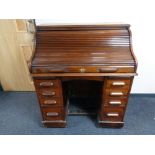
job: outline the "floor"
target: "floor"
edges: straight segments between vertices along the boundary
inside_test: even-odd
[[[155,95],[131,95],[129,101],[128,107],[125,118],[125,125],[123,128],[119,129],[100,128],[97,124],[95,116],[68,116],[67,120],[69,125],[65,128],[44,128],[41,123],[41,118],[38,104],[36,94],[33,92],[6,92],[0,91],[0,134],[3,135],[132,135],[155,135]]]

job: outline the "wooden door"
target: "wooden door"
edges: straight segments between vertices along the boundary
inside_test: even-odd
[[[33,20],[28,20],[22,19],[14,20],[0,20],[0,78],[1,84],[4,90],[7,91],[33,91],[34,87],[33,82],[30,75],[29,68],[34,49],[34,40],[35,28]]]

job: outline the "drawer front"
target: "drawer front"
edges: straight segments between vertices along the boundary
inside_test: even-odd
[[[106,83],[106,88],[110,89],[108,88],[115,88],[113,89],[117,88],[124,89],[129,89],[132,81],[129,77],[128,79],[118,78],[117,79],[115,78],[111,79],[108,79]]]
[[[40,96],[39,99],[41,105],[44,106],[63,106],[63,101],[62,97],[47,97],[49,96],[45,97]]]
[[[108,97],[118,97],[116,98],[120,97],[124,97],[128,96],[129,90],[127,89],[107,89],[105,92],[104,96],[107,98]]]
[[[61,86],[61,81],[59,80],[41,80],[35,79],[34,82],[36,87],[39,89],[50,87],[51,88],[59,88],[57,87]]]
[[[64,120],[65,112],[64,114],[64,109],[61,107],[52,108],[50,107],[44,107],[40,110],[42,110],[43,119],[46,120],[54,120],[52,121],[60,120]]]
[[[134,67],[126,66],[68,66],[64,67],[55,67],[41,68],[37,68],[33,69],[32,73],[134,73],[135,71]]]
[[[122,106],[126,106],[128,100],[127,97],[109,97],[105,99],[104,98],[104,102],[103,105],[106,106],[115,107]]]
[[[60,89],[56,89],[50,88],[52,89],[48,88],[50,89],[45,88],[47,89],[37,90],[37,92],[39,95],[40,97],[40,95],[44,98],[46,99],[48,97],[52,98],[57,97],[62,97],[62,94]]]
[[[124,110],[126,109],[122,108],[113,108],[103,107],[101,114],[101,119],[105,121],[123,121],[124,114]]]

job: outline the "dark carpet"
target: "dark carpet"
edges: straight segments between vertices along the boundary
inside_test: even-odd
[[[41,123],[41,118],[38,104],[36,95],[32,92],[4,92],[0,91],[0,134],[3,135],[132,135],[130,134],[137,135],[155,135],[155,95],[131,95],[130,97],[128,106],[125,118],[125,124],[123,128],[119,129],[102,128],[98,127],[95,116],[68,116],[68,126],[65,128],[44,128]]]

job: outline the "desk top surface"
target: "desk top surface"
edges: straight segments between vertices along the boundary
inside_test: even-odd
[[[135,64],[135,60],[133,54],[131,50],[131,46],[130,37],[131,37],[129,27],[131,26],[127,24],[115,24],[113,25],[71,25],[67,26],[67,25],[61,26],[37,26],[36,37],[36,51],[32,63],[32,67],[43,66],[48,67],[46,66],[67,65],[111,65],[109,64],[118,65],[127,65],[132,66]]]

